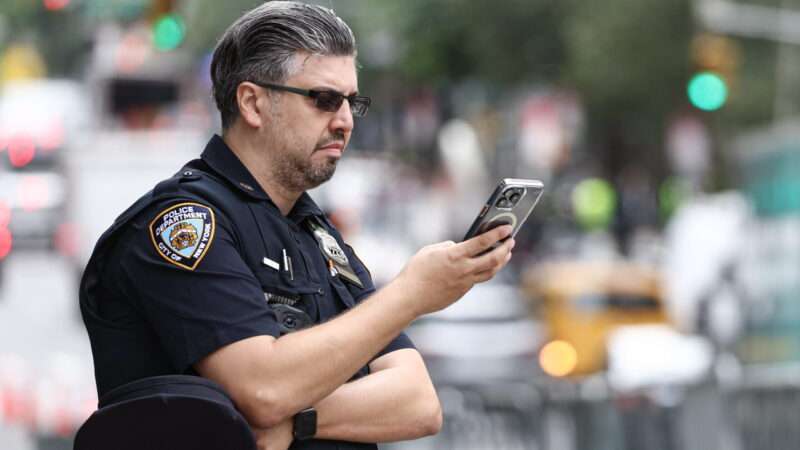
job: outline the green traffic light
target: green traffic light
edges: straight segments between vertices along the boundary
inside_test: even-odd
[[[713,72],[701,72],[692,77],[688,84],[687,91],[690,102],[696,107],[702,110],[709,111],[713,111],[719,109],[725,104],[728,94],[728,89],[726,84],[721,76]]]
[[[153,28],[153,39],[155,47],[159,50],[164,51],[168,51],[176,48],[182,43],[185,37],[185,28],[183,20],[178,16],[173,14],[169,14],[158,19]]]

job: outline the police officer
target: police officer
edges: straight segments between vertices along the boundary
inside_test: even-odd
[[[81,308],[92,346],[99,395],[137,379],[168,374],[198,374],[222,385],[252,427],[260,448],[333,449],[375,448],[375,442],[410,439],[436,433],[441,427],[441,408],[422,359],[403,330],[418,316],[445,308],[477,283],[491,278],[511,259],[512,239],[485,255],[475,256],[510,234],[510,227],[500,227],[463,243],[445,242],[422,248],[395,279],[377,293],[367,269],[306,192],[331,178],[353,132],[353,116],[365,115],[371,100],[358,93],[354,37],[348,26],[328,8],[273,0],[246,13],[225,32],[214,53],[211,70],[215,100],[222,116],[223,134],[212,138],[200,157],[158,185],[121,215],[99,241],[81,282]]]

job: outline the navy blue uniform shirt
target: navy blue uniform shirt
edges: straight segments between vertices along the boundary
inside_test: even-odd
[[[190,162],[173,177],[160,183],[127,210],[99,240],[82,279],[80,291],[81,312],[91,341],[98,392],[100,396],[119,385],[146,377],[170,374],[194,374],[193,365],[219,348],[242,339],[260,335],[279,337],[296,318],[283,316],[280,308],[290,307],[314,323],[326,321],[356,305],[375,291],[369,272],[310,197],[303,193],[288,216],[284,216],[221,138],[214,135],[199,159]],[[329,260],[307,224],[311,220],[335,238],[360,283],[349,282],[331,271]],[[375,448],[371,445],[315,440],[294,444],[292,448]],[[403,332],[374,358],[392,351],[414,346]],[[353,378],[368,374],[366,365]]]

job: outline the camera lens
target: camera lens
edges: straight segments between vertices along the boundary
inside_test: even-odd
[[[521,196],[520,194],[515,192],[516,193],[511,194],[508,198],[512,205],[517,203],[519,200]]]
[[[511,206],[512,205],[507,198],[503,197],[504,198],[501,198],[497,201],[496,206],[502,208],[507,208]]]

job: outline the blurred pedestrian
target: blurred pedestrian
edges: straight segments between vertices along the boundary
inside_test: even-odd
[[[224,33],[214,53],[211,67],[214,95],[222,120],[222,135],[212,137],[201,156],[158,185],[124,213],[100,239],[81,283],[81,308],[92,346],[99,395],[133,380],[165,374],[198,374],[221,384],[253,428],[260,448],[375,448],[375,442],[409,439],[435,433],[441,428],[441,408],[421,356],[403,331],[416,317],[447,307],[477,283],[491,279],[510,259],[513,239],[482,257],[473,257],[510,234],[510,227],[501,227],[463,243],[445,242],[425,247],[411,258],[402,272],[377,293],[368,271],[306,191],[330,180],[350,138],[356,116],[366,115],[371,99],[358,94],[355,39],[349,27],[328,8],[274,0],[245,13]]]

